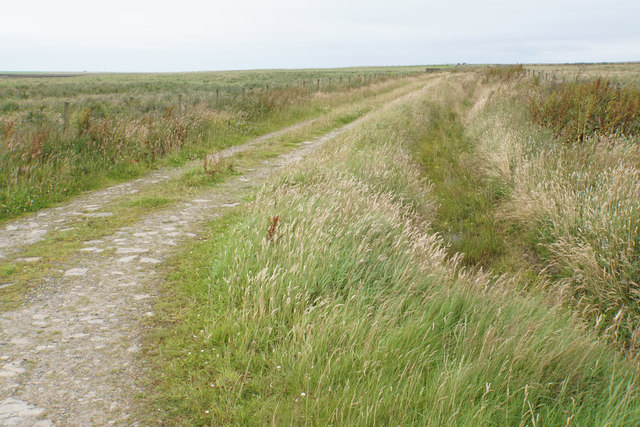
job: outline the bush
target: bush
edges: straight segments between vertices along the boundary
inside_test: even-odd
[[[640,134],[640,89],[633,87],[618,88],[610,81],[600,78],[594,81],[582,82],[577,81],[552,85],[531,97],[529,103],[529,109],[534,122],[551,128],[556,136],[567,142],[584,142],[590,135],[603,136],[621,135],[626,136],[635,136]]]

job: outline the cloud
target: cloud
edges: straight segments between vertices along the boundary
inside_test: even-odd
[[[314,67],[371,64],[422,64],[450,62],[552,62],[640,60],[640,36],[636,20],[640,13],[640,2],[625,0],[540,0],[536,2],[450,0],[446,2],[403,0],[394,1],[328,0],[320,2],[239,0],[232,2],[193,0],[174,1],[118,0],[99,2],[84,0],[24,0],[5,4],[0,19],[2,67],[11,70],[165,71],[247,68]]]

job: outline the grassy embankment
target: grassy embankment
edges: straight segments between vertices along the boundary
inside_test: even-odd
[[[403,84],[398,78],[417,69],[401,68],[365,69],[195,73],[183,75],[94,75],[44,79],[22,78],[0,79],[0,193],[0,220],[18,216],[66,199],[81,191],[132,178],[158,165],[177,165],[211,151],[242,142],[272,130],[325,113],[338,106],[357,101],[375,94],[380,88],[376,83],[386,82],[387,90]],[[63,131],[63,103],[70,99],[72,108],[69,130]]]
[[[581,314],[591,327],[635,357],[640,346],[640,263],[640,170],[640,115],[640,90],[632,86],[615,88],[605,80],[539,85],[534,81],[519,78],[500,85],[497,95],[484,112],[475,118],[474,132],[477,137],[476,157],[484,159],[486,178],[504,190],[502,200],[495,210],[497,218],[521,230],[522,239],[539,258],[539,281],[545,291]]]
[[[520,283],[504,278],[499,281],[463,267],[458,257],[446,253],[443,240],[430,227],[437,214],[435,186],[424,180],[424,166],[413,158],[417,145],[434,135],[434,124],[462,111],[475,83],[467,76],[437,80],[423,92],[374,114],[352,132],[330,143],[322,152],[268,183],[249,206],[212,223],[207,240],[196,244],[175,261],[164,300],[157,306],[161,320],[147,350],[158,374],[147,398],[150,420],[174,424],[262,424],[365,425],[385,424],[470,425],[574,425],[633,424],[640,421],[636,368],[581,327],[565,310],[548,306],[538,296],[514,292]]]

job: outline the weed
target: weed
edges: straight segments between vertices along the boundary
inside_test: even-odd
[[[214,154],[212,155],[205,155],[203,158],[203,168],[205,172],[211,176],[218,174],[225,170],[233,171],[233,166],[226,158],[219,155]]]
[[[266,237],[268,241],[275,241],[276,239],[276,234],[278,225],[280,220],[280,216],[277,215],[270,218],[269,219],[269,226],[267,230]]]
[[[640,89],[632,86],[618,87],[608,80],[601,78],[591,81],[578,81],[557,83],[542,87],[538,92],[534,91],[529,101],[529,111],[534,122],[549,127],[558,138],[570,143],[582,143],[588,140],[593,140],[592,136],[607,137],[616,135],[630,137],[640,135]]]

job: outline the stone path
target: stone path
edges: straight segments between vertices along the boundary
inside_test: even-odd
[[[151,172],[142,178],[127,182],[104,189],[88,193],[73,199],[61,207],[42,209],[38,213],[18,220],[12,221],[0,229],[0,260],[18,251],[23,247],[34,244],[41,240],[51,231],[63,231],[67,229],[75,222],[83,218],[92,217],[104,217],[113,215],[113,213],[101,210],[103,206],[116,199],[126,195],[135,194],[150,186],[181,175],[194,166],[195,161],[179,168],[167,169]],[[243,144],[229,147],[215,154],[221,157],[228,157],[249,150],[260,142],[306,126],[318,120],[312,119],[261,136]]]
[[[241,195],[260,184],[275,170],[300,159],[334,137],[356,125],[352,123],[312,141],[307,142],[287,153],[266,162],[260,167],[213,188],[203,190],[194,199],[166,210],[153,213],[132,226],[123,228],[103,239],[84,242],[73,265],[66,266],[64,276],[57,278],[43,278],[44,285],[29,302],[15,311],[0,313],[0,426],[101,425],[114,424],[137,425],[130,412],[133,397],[139,392],[139,375],[145,375],[145,367],[138,364],[137,356],[144,333],[144,320],[154,316],[152,303],[156,295],[158,278],[155,266],[173,254],[181,241],[195,238],[204,223],[239,203]],[[7,254],[27,244],[36,242],[51,230],[68,225],[76,215],[105,215],[101,208],[107,201],[176,175],[181,172],[160,171],[136,181],[79,197],[63,207],[43,211],[34,218],[15,222],[0,233],[1,246]],[[225,150],[231,154],[248,149],[251,145]]]

